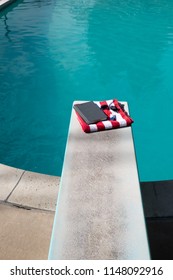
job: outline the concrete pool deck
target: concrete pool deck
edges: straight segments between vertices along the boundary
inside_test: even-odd
[[[0,164],[0,240],[0,260],[7,259],[47,259],[51,234],[59,186],[60,177],[46,175],[22,170]]]

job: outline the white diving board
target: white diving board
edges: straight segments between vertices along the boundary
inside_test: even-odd
[[[83,132],[73,109],[72,112],[61,180],[50,246],[49,255],[49,259],[64,260],[80,259],[89,260],[107,260],[150,259],[146,230],[137,169],[133,140],[131,127],[117,129],[87,134]],[[127,111],[128,111],[127,103],[123,102]]]

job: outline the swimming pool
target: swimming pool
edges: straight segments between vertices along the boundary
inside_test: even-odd
[[[0,13],[0,102],[1,106],[0,115],[0,162],[6,164],[29,170],[60,176],[71,109],[73,100],[85,100],[89,99],[102,100],[114,97],[120,100],[128,100],[131,115],[135,121],[133,125],[133,130],[140,181],[152,181],[173,179],[173,151],[172,147],[173,139],[172,121],[173,115],[173,81],[172,77],[173,69],[173,2],[160,0],[156,1],[133,0],[129,1],[100,0],[75,0],[67,1],[63,0],[55,1],[24,0],[17,2]]]

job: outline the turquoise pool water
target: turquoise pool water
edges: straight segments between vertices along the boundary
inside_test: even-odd
[[[87,0],[61,0],[57,1],[53,0],[23,0],[16,3],[0,13],[0,162],[6,164],[29,170],[55,175],[60,175],[61,171],[72,102],[77,99],[84,99],[103,100],[111,97],[128,101],[131,115],[135,121],[133,125],[133,129],[140,180],[145,181],[151,181],[173,179],[173,125],[173,77],[173,0],[151,0]]]

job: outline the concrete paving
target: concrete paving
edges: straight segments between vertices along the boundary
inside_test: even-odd
[[[57,198],[58,194],[60,177],[52,176],[30,172],[18,169],[0,164],[0,260],[7,259],[47,259],[54,217]]]
[[[22,170],[3,165],[1,163],[0,168],[0,200],[6,200],[10,193],[12,192],[16,185],[19,181],[24,171],[25,170]]]
[[[14,204],[23,205],[30,207],[35,208],[54,211],[55,210],[57,198],[58,190],[57,186],[59,185],[59,179],[58,177],[45,175],[31,172],[25,172],[22,177],[22,178],[15,189],[9,198],[8,201]]]
[[[0,259],[3,260],[25,260],[29,259],[33,260],[38,259],[47,259],[50,240],[54,216],[54,212],[43,211],[33,210],[20,209],[16,207],[5,204],[0,204]]]

